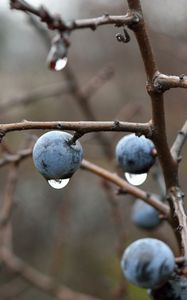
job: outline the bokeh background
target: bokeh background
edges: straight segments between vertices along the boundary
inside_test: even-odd
[[[22,163],[19,169],[19,178],[14,198],[15,204],[12,216],[14,249],[17,255],[42,272],[52,276],[59,282],[65,284],[75,290],[90,294],[108,300],[112,299],[141,300],[148,299],[147,292],[128,284],[122,280],[119,261],[119,239],[123,248],[136,239],[147,236],[159,238],[166,242],[176,251],[176,243],[172,232],[168,225],[164,223],[156,230],[147,232],[136,228],[131,221],[131,209],[134,199],[127,195],[116,196],[117,188],[112,186],[107,194],[100,179],[84,170],[78,170],[66,188],[58,191],[51,188],[35,169],[31,157]],[[10,10],[8,1],[0,0],[0,114],[1,122],[16,122],[24,119],[45,121],[60,120],[86,120],[87,118],[74,96],[67,93],[31,101],[26,105],[16,103],[16,99],[35,92],[58,88],[69,84],[65,72],[54,72],[47,69],[46,59],[49,49],[24,13]],[[145,89],[146,78],[138,48],[133,35],[130,31],[131,40],[129,44],[118,43],[114,35],[123,29],[104,25],[93,32],[89,29],[73,32],[70,39],[71,43],[68,54],[68,65],[74,73],[81,89],[84,89],[93,77],[106,67],[112,68],[113,74],[102,87],[97,90],[88,102],[97,120],[116,120],[147,122],[151,117],[151,105]],[[142,5],[160,72],[177,75],[187,73],[187,38],[186,34],[187,18],[187,4],[185,0],[178,1],[170,0],[163,1],[143,0]],[[27,1],[36,6],[43,4],[53,13],[58,13],[66,20],[98,16],[104,13],[123,14],[127,11],[127,1],[115,0],[86,1],[80,0],[49,1]],[[165,99],[168,139],[171,146],[178,132],[186,118],[187,112],[186,91],[177,89],[166,92]],[[123,135],[119,133],[104,133],[110,143],[113,155],[109,162],[95,135],[89,134],[82,138],[81,142],[84,148],[85,158],[115,172],[117,167],[114,155],[116,141]],[[12,151],[16,151],[23,146],[30,135],[41,136],[41,131],[9,133],[5,139]],[[26,300],[33,299],[51,299],[49,296],[27,284],[14,299]],[[150,192],[160,193],[158,182],[153,179],[154,167],[142,187]],[[186,192],[187,155],[184,149],[180,172],[180,181],[182,189]],[[4,284],[15,278],[20,285],[21,280],[3,267],[0,271],[0,294]],[[110,199],[111,192],[117,202],[121,216],[121,223],[115,218]],[[3,193],[8,167],[2,167],[0,172],[1,195]],[[117,291],[123,287],[124,291],[123,296],[118,295]],[[7,295],[2,293],[0,299],[10,299]]]

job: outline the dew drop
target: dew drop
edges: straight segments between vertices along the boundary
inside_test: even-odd
[[[64,69],[67,63],[68,59],[67,57],[63,57],[65,58],[58,59],[55,63],[54,70],[56,71],[60,71]]]
[[[69,183],[70,179],[70,178],[66,178],[68,179],[54,179],[48,180],[49,185],[55,189],[61,189],[63,188]]]
[[[128,172],[124,173],[124,174],[126,178],[129,183],[135,186],[138,186],[142,184],[146,181],[147,177],[147,173],[137,174],[127,173]]]

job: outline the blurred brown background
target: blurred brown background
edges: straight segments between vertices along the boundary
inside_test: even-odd
[[[54,276],[56,280],[76,290],[106,299],[114,299],[114,292],[121,282],[120,267],[116,249],[118,245],[118,231],[113,219],[111,207],[99,178],[80,169],[65,189],[58,191],[49,187],[33,166],[32,159],[28,159],[21,164],[15,198],[15,206],[12,218],[14,247],[16,254],[44,273]],[[1,0],[0,4],[0,114],[1,122],[14,122],[24,120],[87,120],[73,96],[64,94],[34,102],[29,105],[12,105],[1,112],[1,106],[10,100],[50,86],[54,88],[57,84],[67,85],[67,80],[63,73],[49,71],[46,64],[48,50],[24,13],[9,10],[8,1]],[[97,120],[117,120],[145,122],[149,120],[151,111],[150,102],[145,90],[146,77],[137,45],[132,32],[130,44],[116,42],[115,34],[123,30],[109,26],[103,26],[94,31],[84,30],[72,32],[68,58],[68,63],[76,75],[81,88],[84,88],[92,77],[105,67],[111,65],[115,75],[97,91],[89,101]],[[167,74],[187,74],[187,4],[185,0],[178,1],[170,0],[164,1],[142,0],[144,12],[160,71]],[[42,1],[27,1],[34,5],[44,4],[51,12],[60,14],[65,20],[98,16],[104,13],[117,14],[124,14],[127,9],[126,1],[101,0],[97,1],[70,0]],[[132,241],[140,237],[150,236],[164,240],[175,250],[175,240],[168,225],[164,224],[155,231],[147,232],[135,228],[130,219],[130,210],[134,199],[124,194],[117,197],[123,222],[121,230],[125,232],[124,248]],[[186,90],[175,89],[166,93],[165,98],[168,139],[170,146],[186,118],[187,113]],[[93,133],[82,138],[81,142],[84,148],[85,158],[103,166],[112,171],[117,170],[114,156],[110,165]],[[5,140],[13,151],[17,151],[28,137],[29,132],[7,134]],[[52,299],[45,294],[28,285],[15,299],[25,300],[34,299]],[[124,300],[147,300],[146,292],[128,284]],[[187,155],[184,149],[180,172],[180,180],[182,188],[186,192]],[[153,180],[150,172],[148,179],[142,188],[159,194],[159,187]],[[122,134],[105,133],[114,151],[116,143]],[[0,275],[2,283],[8,282],[14,276],[2,268]],[[1,194],[5,185],[7,168],[0,169]],[[39,136],[42,132],[34,131],[31,133]],[[115,194],[116,188],[112,186],[112,193]],[[1,299],[9,299],[3,295]]]

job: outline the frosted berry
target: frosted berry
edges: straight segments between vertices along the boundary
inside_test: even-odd
[[[153,152],[154,152],[155,147],[152,141],[144,136],[139,137],[134,134],[129,134],[131,135],[127,135],[120,139],[116,146],[116,157],[122,170],[129,173],[136,174],[146,173],[152,166],[155,162],[155,156]]]
[[[170,248],[163,242],[159,240],[151,238],[144,238],[136,241],[129,245],[122,256],[121,265],[124,276],[132,283],[140,287],[147,288],[155,288],[164,283],[168,280],[172,273],[174,269],[175,263],[175,259],[173,254]]]
[[[83,150],[81,144],[77,140],[75,144],[71,144],[72,135],[68,133],[60,131],[51,131],[42,135],[36,142],[33,149],[33,158],[34,164],[36,168],[47,180],[54,179],[63,179],[70,178],[73,174],[80,166],[83,156]]]

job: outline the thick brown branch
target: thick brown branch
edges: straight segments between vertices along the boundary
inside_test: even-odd
[[[168,206],[156,199],[152,196],[149,196],[147,193],[140,189],[136,187],[129,184],[124,180],[116,174],[110,172],[103,168],[85,160],[83,160],[82,163],[82,167],[87,170],[88,170],[97,175],[113,183],[119,187],[121,189],[137,198],[140,198],[157,209],[159,212],[167,216],[168,216],[169,210]]]
[[[141,21],[132,27],[136,37],[140,50],[144,64],[146,73],[148,80],[147,89],[151,99],[152,103],[152,112],[153,130],[153,134],[152,138],[155,144],[162,167],[167,188],[178,184],[177,171],[177,167],[171,155],[169,147],[167,141],[165,121],[165,113],[164,108],[163,97],[162,93],[157,93],[159,92],[155,89],[154,82],[155,76],[159,74],[148,34],[144,20],[140,2],[140,0],[128,0],[129,8],[138,12],[142,16]]]
[[[112,131],[130,132],[134,132],[146,135],[151,136],[152,130],[150,123],[134,123],[130,122],[110,121],[79,121],[81,122],[65,121],[40,122],[34,121],[28,121],[24,120],[23,122],[4,124],[0,124],[0,131],[3,135],[9,132],[15,131],[19,131],[35,129],[50,130],[56,129],[57,130],[70,130],[77,131],[84,134],[89,132]]]
[[[151,82],[157,70],[157,68],[152,48],[150,43],[149,38],[146,27],[144,22],[142,8],[141,10],[141,5],[139,0],[128,0],[128,4],[130,9],[133,11],[137,12],[141,17],[140,22],[129,27],[134,31],[140,50],[145,68],[147,76],[148,81]]]
[[[52,278],[42,274],[23,261],[19,258],[14,255],[9,249],[5,247],[1,247],[0,250],[0,257],[6,265],[8,267],[13,271],[20,275],[22,277],[35,287],[47,293],[48,293],[54,297],[59,300],[99,300],[99,299],[88,295],[80,294],[82,293],[75,292],[64,286],[58,285],[56,283]]]
[[[161,95],[155,93],[151,94],[152,104],[153,127],[153,134],[152,138],[156,147],[158,155],[162,168],[165,181],[167,189],[173,186],[178,185],[178,172],[177,165],[174,160],[170,152],[169,146],[168,146],[166,133],[165,118],[164,101],[162,93]]]
[[[148,80],[147,89],[151,99],[152,105],[152,112],[153,132],[152,139],[155,145],[162,168],[167,190],[171,190],[172,188],[178,190],[178,167],[170,152],[167,140],[166,132],[165,117],[164,102],[163,93],[162,89],[159,89],[155,82],[160,74],[158,70],[156,65],[155,60],[149,38],[144,21],[141,7],[140,0],[128,0],[129,7],[134,10],[138,12],[142,17],[141,21],[137,24],[131,27],[134,31],[136,36],[143,60]],[[176,193],[173,193],[172,196],[169,196],[171,212],[172,225],[174,229],[180,248],[184,249],[184,254],[187,255],[187,241],[185,235],[187,233],[187,229],[186,216],[184,210],[183,202],[179,198]],[[182,231],[179,229],[182,228]]]
[[[163,74],[158,74],[155,78],[154,83],[155,89],[159,92],[163,92],[171,88],[187,88],[187,76],[185,76],[182,74],[178,76],[171,76]]]
[[[26,13],[30,13],[40,18],[42,22],[46,23],[49,29],[53,30],[66,31],[70,31],[80,29],[89,28],[93,30],[95,30],[98,26],[112,24],[116,26],[132,25],[133,24],[139,22],[139,18],[138,15],[133,13],[120,16],[113,16],[106,14],[102,16],[94,18],[80,20],[76,20],[71,22],[66,22],[66,23],[58,16],[53,16],[48,12],[46,8],[42,7],[38,9],[29,4],[25,1],[21,0],[10,0],[10,5],[12,9],[20,10],[26,12]]]

